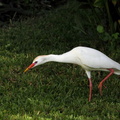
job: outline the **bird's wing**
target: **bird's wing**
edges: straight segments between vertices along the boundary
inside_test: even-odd
[[[80,56],[79,54],[79,59],[81,60],[82,64],[94,69],[98,69],[111,68],[118,68],[118,64],[119,66],[119,70],[120,68],[120,64],[119,64],[111,59],[112,58],[107,57],[106,55],[99,51],[94,49],[86,48],[88,49],[81,49],[79,52]]]

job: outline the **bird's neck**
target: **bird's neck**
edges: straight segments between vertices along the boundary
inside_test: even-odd
[[[46,56],[47,60],[46,58],[46,62],[52,62],[50,61],[56,62],[69,63],[74,63],[74,59],[72,58],[75,58],[68,53],[65,53],[60,55],[51,54]]]

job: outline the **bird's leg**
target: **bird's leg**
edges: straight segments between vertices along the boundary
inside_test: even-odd
[[[91,72],[87,70],[86,69],[86,73],[88,77],[89,83],[89,98],[88,99],[90,103],[92,96],[92,85],[91,76]]]
[[[102,95],[102,87],[104,82],[114,73],[114,69],[107,69],[111,72],[99,83],[98,87],[100,92],[100,95]]]
[[[92,95],[92,83],[91,78],[87,79],[89,80],[89,103],[91,101]]]

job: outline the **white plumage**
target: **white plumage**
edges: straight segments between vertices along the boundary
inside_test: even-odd
[[[91,71],[96,70],[106,71],[110,71],[110,72],[100,83],[98,87],[100,90],[100,94],[102,94],[102,85],[104,81],[114,73],[115,74],[120,75],[120,64],[116,62],[101,52],[92,48],[87,47],[83,47],[82,46],[74,48],[71,51],[64,53],[60,55],[53,55],[55,54],[45,55],[39,56],[34,59],[32,64],[23,72],[25,72],[31,68],[32,68],[39,65],[44,64],[44,63],[53,61],[56,62],[68,63],[77,64],[81,66],[85,71],[87,75],[89,82],[90,91],[89,94],[89,101],[91,100],[92,94],[92,86],[91,75]]]

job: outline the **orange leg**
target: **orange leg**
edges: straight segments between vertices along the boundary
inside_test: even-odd
[[[89,80],[89,99],[88,99],[90,103],[92,96],[92,83],[91,78],[87,79]]]
[[[104,82],[114,73],[114,69],[107,69],[111,72],[99,83],[98,87],[100,92],[100,95],[102,95],[102,87]]]

